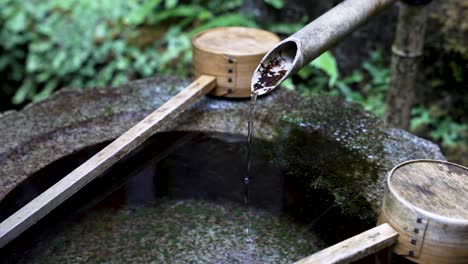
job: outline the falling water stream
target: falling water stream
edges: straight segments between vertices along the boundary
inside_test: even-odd
[[[248,124],[247,143],[246,161],[246,165],[245,170],[243,177],[244,189],[244,203],[246,207],[246,221],[247,223],[245,231],[247,240],[247,245],[249,250],[253,250],[254,245],[251,236],[250,232],[251,226],[250,214],[249,203],[249,191],[251,179],[250,171],[251,165],[252,140],[254,124],[254,117],[257,99],[258,94],[254,90],[251,94],[251,99],[250,104]]]
[[[251,163],[251,148],[254,121],[254,117],[256,105],[257,97],[257,93],[253,92],[252,91],[251,97],[249,113],[248,127],[247,142],[246,166],[245,172],[243,177],[243,181],[245,185],[244,201],[247,206],[248,206],[249,202],[249,183],[251,179],[250,171]]]
[[[254,126],[254,118],[257,99],[258,95],[266,93],[271,90],[270,86],[279,82],[287,72],[284,68],[285,66],[284,62],[286,61],[281,56],[270,61],[265,65],[261,64],[254,74],[253,79],[255,80],[251,85],[251,100],[249,106],[248,132],[247,137],[247,147],[245,171],[243,176],[244,192],[244,203],[246,207],[246,220],[247,224],[246,229],[247,245],[249,250],[254,250],[254,245],[251,238],[253,234],[250,234],[251,226],[249,196],[250,185],[252,180],[251,173],[252,138]]]

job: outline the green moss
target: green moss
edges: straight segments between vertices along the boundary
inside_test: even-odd
[[[110,210],[98,212],[88,215],[81,221],[74,224],[52,240],[45,250],[34,252],[30,259],[24,258],[22,262],[47,263],[59,263],[70,262],[93,263],[152,262],[165,262],[191,263],[195,262],[212,263],[289,263],[307,256],[318,250],[317,241],[313,234],[306,232],[304,228],[283,217],[276,217],[264,211],[246,211],[244,207],[224,202],[223,206],[209,202],[196,200],[176,201],[164,200],[158,206],[129,210],[125,209],[116,211]],[[244,230],[249,226],[249,234]]]
[[[276,129],[281,136],[281,143],[277,144],[277,159],[291,176],[307,185],[311,194],[318,191],[326,191],[334,197],[334,202],[339,205],[344,213],[353,215],[363,219],[375,219],[376,211],[366,198],[365,186],[377,181],[379,162],[383,157],[383,142],[386,138],[381,121],[356,106],[346,104],[338,98],[315,96],[304,100],[294,111],[283,112],[282,121],[289,124],[280,123]],[[290,127],[284,131],[282,127]]]

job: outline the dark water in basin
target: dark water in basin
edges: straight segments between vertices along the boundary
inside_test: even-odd
[[[133,212],[141,216],[141,208],[179,208],[183,211],[191,210],[195,207],[205,211],[213,209],[209,214],[216,214],[217,205],[226,205],[227,213],[220,213],[217,222],[232,215],[243,206],[245,187],[242,177],[245,170],[245,162],[246,144],[244,136],[212,133],[208,134],[193,132],[170,132],[156,135],[126,158],[110,169],[22,235],[0,251],[2,262],[15,262],[19,259],[32,263],[39,249],[51,246],[45,241],[51,241],[70,228],[84,232],[76,226],[86,226],[89,216],[107,219],[109,211],[123,219]],[[340,241],[374,225],[341,214],[339,209],[333,206],[333,198],[325,192],[305,193],[305,186],[278,166],[273,155],[274,144],[255,139],[252,149],[249,188],[249,205],[263,212],[251,217],[256,224],[270,221],[272,216],[286,218],[271,226],[288,225],[286,231],[280,237],[291,240],[296,239],[300,236],[312,240],[310,245],[304,245],[296,252],[285,252],[281,259],[273,253],[275,262],[303,254],[300,250],[314,250]],[[9,194],[0,204],[0,221],[4,219],[94,154],[107,144],[105,143],[87,149],[53,163],[33,176],[26,182]],[[212,260],[217,263],[225,261],[268,262],[268,259],[251,259],[235,258],[231,253],[230,258]],[[162,212],[157,211],[145,212],[153,218]],[[241,225],[243,218],[231,220]],[[287,249],[300,246],[284,244]],[[171,201],[183,201],[182,204],[171,204]],[[138,221],[148,221],[148,218],[138,218]],[[233,232],[241,235],[242,228]],[[204,201],[201,205],[190,201]]]

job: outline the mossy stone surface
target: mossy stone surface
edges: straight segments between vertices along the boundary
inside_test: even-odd
[[[69,226],[66,231],[59,232],[51,241],[45,243],[23,259],[19,263],[291,263],[307,256],[319,250],[320,241],[303,227],[295,224],[286,218],[274,216],[264,211],[254,210],[247,211],[245,207],[231,203],[218,204],[201,200],[163,200],[158,205],[131,209],[127,208],[99,211],[87,215]]]
[[[393,166],[411,159],[445,159],[437,145],[398,129],[390,129],[369,113],[360,108],[333,97],[314,97],[305,99],[292,92],[279,88],[269,95],[259,99],[255,116],[254,137],[269,141],[279,146],[272,150],[276,162],[283,163],[295,176],[307,178],[309,187],[329,190],[344,211],[364,218],[375,217],[380,206],[386,174]],[[149,79],[136,81],[120,87],[78,91],[67,91],[61,92],[44,101],[29,106],[18,112],[10,112],[0,116],[0,199],[29,176],[52,162],[86,147],[114,139],[187,85],[189,81],[170,77],[156,77]],[[229,100],[221,98],[203,97],[160,131],[194,131],[217,132],[246,135],[249,106],[249,100]]]

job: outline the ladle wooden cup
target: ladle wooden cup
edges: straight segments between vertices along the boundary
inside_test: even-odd
[[[270,32],[262,30],[242,27],[226,27],[222,28],[215,28],[200,33],[192,37],[194,74],[197,76],[204,74],[216,77],[216,88],[211,91],[211,95],[226,97],[246,98],[251,96],[251,78],[260,61],[269,50],[280,41],[278,36]]]
[[[193,63],[194,61],[195,74],[198,78],[176,95],[157,109],[102,150],[12,215],[0,224],[0,248],[4,246],[58,206],[79,190],[137,147],[199,98],[210,92],[217,96],[236,97],[250,97],[250,80],[254,70],[260,60],[269,49],[279,41],[278,37],[272,33],[257,29],[238,27],[230,28],[219,28],[208,30],[197,35],[192,39],[194,50]]]
[[[418,263],[468,263],[468,168],[455,164],[443,161],[429,160],[413,160],[398,165],[390,172],[387,181],[387,189],[385,194],[378,221],[378,226],[299,261],[298,264],[337,263],[349,263],[388,247],[393,246],[392,251]]]

